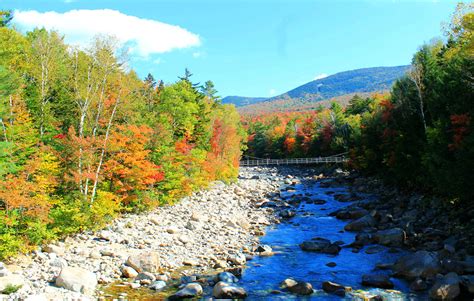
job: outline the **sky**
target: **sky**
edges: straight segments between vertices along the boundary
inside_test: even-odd
[[[14,24],[19,30],[26,31],[38,26],[57,30],[64,34],[67,42],[86,48],[91,38],[97,34],[111,34],[129,48],[130,66],[143,78],[149,73],[168,83],[175,82],[187,67],[193,74],[192,81],[201,83],[212,79],[221,96],[233,95],[267,97],[278,95],[312,80],[343,71],[376,66],[395,66],[409,64],[412,56],[421,45],[436,37],[442,37],[441,23],[449,21],[456,5],[457,0],[234,0],[50,0],[0,0],[0,8],[15,10]]]

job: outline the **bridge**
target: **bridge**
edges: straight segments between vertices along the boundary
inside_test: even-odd
[[[243,156],[248,158],[240,161],[240,166],[252,166],[275,165],[279,165],[302,164],[319,164],[340,163],[344,163],[349,160],[344,155],[348,153],[341,154],[325,157],[300,158],[280,159],[270,159],[258,158],[247,156]]]

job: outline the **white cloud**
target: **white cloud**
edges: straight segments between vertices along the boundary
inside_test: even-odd
[[[158,64],[162,63],[162,62],[161,58],[158,58],[154,60],[153,61],[154,64]]]
[[[14,21],[18,25],[23,29],[30,30],[36,27],[43,27],[49,30],[56,30],[65,35],[66,41],[71,44],[77,44],[81,46],[87,46],[93,37],[98,34],[103,34],[115,36],[121,42],[130,46],[132,54],[136,54],[146,57],[151,54],[168,52],[175,49],[181,49],[200,45],[201,41],[199,36],[181,27],[153,20],[140,18],[124,14],[116,10],[106,9],[100,10],[73,10],[63,13],[59,13],[52,11],[42,13],[34,10],[24,11],[16,11]]]
[[[321,74],[320,74],[316,76],[315,76],[313,80],[317,80],[322,79],[328,77],[328,74],[323,73]]]
[[[276,94],[276,90],[274,89],[270,89],[269,94],[270,96],[274,96]]]
[[[195,58],[198,58],[202,56],[202,53],[200,52],[195,52],[191,55]]]

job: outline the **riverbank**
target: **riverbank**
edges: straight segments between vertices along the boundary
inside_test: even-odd
[[[342,295],[357,297],[357,289],[382,288],[394,288],[416,297],[467,296],[473,293],[474,255],[469,222],[454,219],[446,213],[446,206],[431,198],[401,192],[378,181],[340,170],[319,168],[257,168],[241,168],[238,183],[229,185],[217,182],[211,189],[198,192],[174,205],[163,207],[146,214],[124,216],[102,231],[95,233],[84,233],[44,247],[30,255],[19,257],[0,271],[0,285],[21,284],[22,288],[2,299],[56,300],[72,299],[76,300],[126,298],[156,300],[174,294],[192,294],[208,296],[243,296],[284,299],[309,294],[314,299],[333,300]],[[291,284],[298,284],[295,279],[301,283],[291,290]],[[282,288],[279,283],[287,278]],[[152,293],[164,290],[165,294]]]
[[[258,236],[263,235],[265,227],[274,221],[273,210],[266,208],[256,208],[255,204],[278,192],[278,183],[275,172],[273,176],[270,169],[259,169],[248,168],[241,171],[238,183],[229,185],[217,181],[210,190],[203,190],[183,199],[173,206],[166,206],[149,213],[137,215],[129,215],[118,219],[105,229],[96,233],[85,233],[70,237],[53,244],[46,245],[29,255],[16,258],[2,270],[4,276],[0,278],[0,289],[4,290],[8,284],[21,287],[17,292],[9,295],[1,295],[0,299],[24,299],[28,296],[41,300],[46,299],[86,299],[99,296],[97,288],[117,281],[135,288],[148,285],[157,279],[168,280],[173,271],[186,267],[185,273],[198,273],[214,267],[221,268],[245,264],[245,253],[249,254],[258,243]],[[132,281],[139,273],[142,281]],[[96,276],[98,282],[90,280]]]

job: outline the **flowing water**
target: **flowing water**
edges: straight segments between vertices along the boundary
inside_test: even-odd
[[[394,251],[384,247],[381,252],[374,254],[366,254],[363,249],[358,253],[353,253],[351,248],[343,248],[338,256],[302,251],[298,245],[304,241],[316,237],[320,237],[349,244],[354,241],[355,234],[342,231],[346,222],[330,217],[329,213],[351,204],[337,201],[333,198],[334,194],[348,193],[347,187],[329,188],[322,188],[319,183],[313,182],[307,184],[296,185],[294,191],[281,193],[283,197],[289,197],[293,194],[308,196],[313,199],[322,199],[328,202],[322,205],[309,204],[302,201],[297,210],[297,214],[294,218],[269,228],[265,236],[261,237],[261,242],[271,246],[277,254],[270,257],[257,257],[248,263],[248,267],[244,272],[239,285],[243,286],[249,294],[248,300],[340,300],[344,298],[326,293],[320,288],[323,281],[331,281],[351,287],[356,291],[362,289],[361,295],[368,297],[372,294],[383,296],[383,300],[421,300],[424,296],[410,295],[406,282],[392,278],[396,291],[363,288],[361,284],[362,274],[373,273],[376,263],[392,263],[400,256],[404,254],[401,250]],[[300,297],[284,292],[275,292],[279,287],[279,283],[287,278],[291,278],[311,283],[317,292],[309,297]],[[352,295],[345,298],[348,300],[365,300]],[[335,267],[325,266],[330,262],[337,263]],[[376,273],[389,273],[390,271],[380,271]]]

